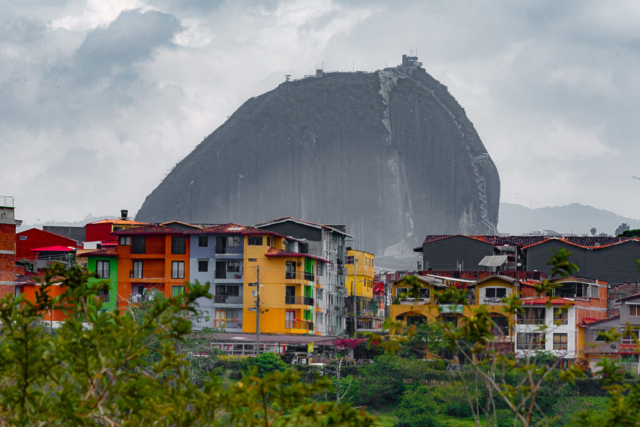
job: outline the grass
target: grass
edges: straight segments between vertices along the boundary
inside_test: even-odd
[[[378,410],[368,410],[367,412],[371,415],[378,417],[378,421],[373,425],[376,427],[392,427],[397,420],[397,418],[391,408],[390,409]],[[438,420],[448,427],[477,427],[472,418],[459,418],[443,415],[437,415]]]

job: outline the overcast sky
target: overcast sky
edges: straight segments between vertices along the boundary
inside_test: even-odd
[[[29,223],[48,220],[77,221],[88,215],[116,215],[122,207],[134,213],[169,170],[249,98],[273,89],[289,74],[299,78],[324,64],[325,70],[374,70],[398,64],[402,53],[415,49],[428,72],[445,85],[466,111],[499,170],[502,184],[501,201],[537,207],[578,202],[640,219],[640,181],[631,178],[640,175],[640,119],[640,1],[546,1],[368,1],[292,0],[255,2],[239,0],[0,0],[0,194],[16,196],[17,216]]]

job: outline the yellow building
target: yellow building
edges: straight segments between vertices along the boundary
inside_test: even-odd
[[[358,330],[367,329],[379,329],[384,319],[378,315],[376,307],[374,303],[374,279],[375,255],[361,250],[348,249],[347,253],[348,261],[346,266],[347,272],[345,279],[345,287],[347,291],[347,318],[348,328],[353,334],[354,300],[355,296],[355,311]],[[354,287],[354,279],[356,283]]]
[[[285,238],[271,235],[249,235],[244,237],[244,259],[245,271],[243,287],[243,333],[256,333],[256,304],[258,288],[256,284],[260,285],[260,302],[261,306],[260,325],[261,333],[325,335],[326,299],[322,277],[326,274],[325,264],[327,261],[310,255],[286,250]]]
[[[416,299],[405,295],[410,288],[405,278],[393,282],[392,292],[393,302],[390,308],[390,318],[402,321],[409,325],[435,321],[445,321],[453,323],[457,326],[464,325],[465,319],[472,315],[472,310],[482,304],[486,304],[496,326],[496,336],[502,336],[499,341],[506,342],[512,342],[515,320],[503,310],[504,305],[500,300],[504,297],[518,292],[517,285],[513,278],[501,276],[491,276],[478,281],[429,275],[425,276],[416,276],[418,280],[423,286],[420,297]],[[441,291],[449,287],[463,287],[468,290],[469,300],[469,306],[444,304],[440,305],[436,304],[434,297],[434,291]]]

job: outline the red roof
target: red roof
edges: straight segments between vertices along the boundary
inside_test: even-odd
[[[620,299],[616,300],[616,302],[623,301],[632,300],[638,298],[640,298],[640,293],[636,294],[634,294]]]
[[[585,321],[589,318],[584,318],[583,321],[585,324],[586,325],[591,326],[597,324],[606,322],[612,320],[621,318],[620,317],[620,315],[616,315],[603,319],[594,320],[588,319],[592,321],[588,322]]]
[[[31,249],[31,251],[40,252],[72,252],[76,250],[76,248],[68,247],[66,246],[56,245],[54,246],[53,246],[38,248]]]
[[[144,225],[149,223],[135,221],[133,220],[124,220],[120,218],[116,219],[104,219],[89,223],[86,225],[97,224],[104,224],[125,225]]]
[[[282,235],[273,231],[261,229],[250,226],[245,226],[233,223],[229,223],[205,228],[198,230],[191,230],[184,232],[187,234],[194,234],[198,235],[203,234],[214,234],[247,235],[264,235],[281,237],[285,239],[300,242],[300,240]]]
[[[543,243],[555,240],[575,246],[590,249],[602,248],[629,241],[640,241],[640,238],[618,237],[580,236],[566,236],[561,238],[555,237],[550,238],[545,236],[504,236],[482,235],[466,235],[459,234],[455,235],[427,235],[423,244],[457,236],[461,236],[492,244],[493,246],[516,245],[524,249]]]
[[[546,305],[550,298],[551,297],[534,297],[532,298],[524,298],[522,304],[525,305]],[[574,301],[569,299],[563,298],[553,298],[551,301],[551,305],[557,306],[572,305],[575,303]]]
[[[175,235],[185,234],[185,231],[160,225],[148,225],[146,226],[138,227],[125,230],[121,230],[112,232],[111,234],[118,235],[138,235],[161,234],[177,234]]]
[[[103,248],[95,251],[82,253],[82,256],[116,256],[118,255],[118,251],[117,247],[109,247],[107,248]]]
[[[273,248],[270,248],[265,256],[270,257],[304,257],[313,259],[327,263],[332,263],[325,259],[313,256],[308,254],[304,254],[286,250]]]
[[[617,354],[640,354],[640,346],[638,346],[634,344],[621,344],[618,349]]]

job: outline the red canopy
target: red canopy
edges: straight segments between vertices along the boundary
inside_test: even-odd
[[[38,248],[31,249],[31,251],[40,252],[71,252],[75,251],[75,248],[64,246],[58,245],[54,245],[56,246],[53,246]]]

